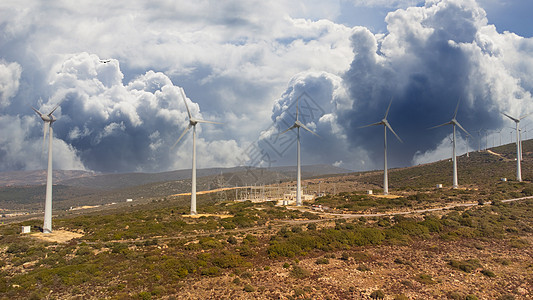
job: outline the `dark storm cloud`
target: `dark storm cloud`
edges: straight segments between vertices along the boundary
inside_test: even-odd
[[[516,114],[530,107],[532,86],[526,82],[521,82],[522,77],[516,73],[515,66],[509,59],[521,50],[505,48],[504,39],[487,22],[484,11],[473,1],[428,1],[424,7],[410,8],[390,13],[386,18],[389,32],[384,36],[376,36],[364,28],[355,28],[352,37],[354,60],[343,78],[353,102],[350,109],[337,111],[339,123],[344,129],[352,146],[364,145],[374,160],[379,160],[382,155],[383,141],[383,129],[375,127],[360,129],[360,126],[380,121],[383,117],[389,101],[393,99],[388,121],[406,143],[391,142],[389,154],[393,165],[409,165],[417,152],[422,153],[450,143],[440,143],[451,131],[451,126],[430,130],[426,128],[450,121],[457,103],[461,99],[457,120],[470,132],[480,129],[497,129],[504,125],[499,111],[504,110]],[[523,46],[532,43],[516,37],[516,41]]]

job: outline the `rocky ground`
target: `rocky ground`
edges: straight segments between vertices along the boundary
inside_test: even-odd
[[[297,263],[293,260],[290,267],[283,268],[285,261],[267,261],[257,266],[255,271],[212,278],[193,279],[176,287],[175,295],[177,299],[352,299],[369,299],[379,296],[381,290],[385,299],[477,299],[465,297],[474,295],[479,299],[533,299],[533,262],[531,249],[517,248],[509,246],[509,241],[489,241],[485,242],[453,241],[449,242],[432,240],[415,242],[408,245],[393,245],[363,248],[348,252],[350,256],[348,260],[342,260],[342,252],[332,253],[325,256],[305,259]],[[479,260],[479,265],[469,272],[451,267],[450,260],[465,261],[471,259]],[[317,264],[319,258],[327,258],[328,263]]]

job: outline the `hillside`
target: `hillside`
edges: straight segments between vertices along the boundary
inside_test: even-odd
[[[233,202],[233,190],[198,195],[198,218],[188,216],[189,196],[170,196],[174,191],[189,188],[186,180],[155,183],[109,191],[101,195],[117,198],[129,195],[136,200],[95,209],[55,212],[53,236],[39,233],[43,217],[0,226],[0,299],[37,299],[51,297],[58,299],[161,299],[499,299],[531,299],[533,292],[531,284],[533,229],[533,183],[513,181],[515,163],[512,148],[508,145],[492,149],[493,153],[479,152],[459,159],[459,190],[450,189],[451,163],[446,161],[390,171],[391,197],[365,194],[368,188],[380,192],[382,172],[347,173],[304,180],[304,189],[328,193],[299,207],[276,206],[273,202]],[[200,185],[220,186],[238,178],[234,172],[203,177]],[[529,142],[524,144],[524,178],[531,178],[532,146]],[[32,234],[20,234],[20,225],[32,226]],[[276,186],[291,185],[291,181],[277,182]],[[443,183],[445,188],[437,189],[436,183]],[[500,177],[509,177],[509,182],[500,181]]]
[[[7,186],[26,186],[41,185],[46,184],[46,178],[47,174],[46,170],[36,170],[34,171],[18,171],[0,172],[0,187]],[[53,175],[53,182],[58,183],[76,178],[91,177],[97,175],[93,172],[84,171],[76,170],[54,170]]]
[[[54,171],[54,208],[63,210],[71,207],[91,205],[101,205],[116,202],[122,202],[130,198],[156,197],[182,193],[190,191],[191,170],[181,170],[159,173],[96,174],[82,171],[60,171]],[[293,179],[296,175],[295,167],[275,167],[267,169],[255,168],[237,167],[233,168],[221,168],[201,169],[197,171],[197,191],[207,190],[224,187],[270,184]],[[41,175],[44,180],[46,176],[45,171],[29,171],[25,172],[6,172],[3,183],[8,185],[0,188],[0,208],[10,210],[21,210],[34,211],[41,210],[45,196],[45,184],[35,185],[22,183],[26,180],[31,183],[37,181],[37,177]],[[328,174],[332,172],[345,173],[349,170],[326,165],[302,166],[302,177],[306,178]]]

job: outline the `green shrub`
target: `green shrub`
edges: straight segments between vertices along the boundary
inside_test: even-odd
[[[482,274],[488,277],[494,277],[497,275],[493,274],[495,273],[489,270],[485,269],[481,271]]]
[[[83,246],[81,247],[76,251],[76,255],[82,255],[80,256],[92,254],[93,253],[91,249],[87,246]]]
[[[153,299],[152,298],[152,297],[151,293],[150,293],[146,291],[142,291],[144,292],[140,292],[137,296],[138,299],[147,300]]]
[[[310,274],[311,273],[307,270],[297,265],[294,265],[290,273],[290,275],[296,278],[301,279],[308,277]]]
[[[206,269],[202,269],[201,272],[202,275],[211,276],[219,276],[221,272],[220,268],[216,267],[217,266],[213,266]]]
[[[228,243],[234,245],[238,243],[238,242],[235,236],[230,236],[227,240]]]
[[[14,244],[10,244],[6,251],[8,253],[16,254],[19,253],[24,253],[28,251],[29,247],[29,245],[24,243],[12,243]]]
[[[216,266],[220,267],[221,268],[233,268],[241,266],[243,264],[243,260],[239,255],[233,254],[223,254],[220,256],[218,256],[212,259],[212,263]]]
[[[247,234],[243,241],[244,242],[249,242],[251,244],[257,244],[258,240],[259,239],[255,236],[251,234]]]
[[[449,265],[453,268],[458,269],[467,273],[469,273],[476,269],[481,267],[479,260],[475,259],[469,259],[467,260],[460,261],[456,260],[450,260]]]
[[[125,254],[127,254],[129,250],[128,247],[128,245],[124,243],[114,243],[112,247],[112,253]]]
[[[244,287],[244,291],[247,292],[255,292],[255,288],[251,285],[250,284],[246,284]]]
[[[359,264],[361,265],[358,265],[357,270],[364,272],[369,271],[370,271],[370,269],[367,265],[363,264]]]
[[[325,258],[318,258],[315,262],[315,264],[319,265],[320,264],[329,264],[329,259],[328,259],[324,257]]]
[[[377,291],[373,291],[370,295],[370,298],[375,299],[384,299],[385,297],[385,293],[381,290],[375,290]]]
[[[426,274],[422,273],[423,274],[420,274],[414,279],[423,284],[434,284],[436,283],[433,279],[431,275]]]

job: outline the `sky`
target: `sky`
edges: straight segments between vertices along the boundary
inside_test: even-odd
[[[294,132],[277,135],[294,123],[297,102],[300,121],[319,135],[301,131],[302,164],[329,164],[357,171],[380,169],[383,164],[383,126],[360,127],[381,121],[390,102],[388,120],[403,143],[388,132],[389,167],[403,167],[451,157],[451,127],[443,126],[432,130],[428,128],[451,120],[458,102],[457,120],[471,135],[468,139],[468,149],[499,144],[500,133],[504,143],[509,143],[514,123],[500,113],[504,112],[517,117],[533,111],[533,22],[527,12],[533,11],[533,2],[526,0],[428,0],[252,1],[248,0],[214,1],[49,1],[8,0],[0,2],[0,171],[44,169],[46,165],[46,153],[43,149],[43,123],[30,107],[47,113],[60,104],[54,115],[54,168],[110,172],[156,172],[191,168],[192,138],[190,132],[175,147],[171,147],[189,123],[180,88],[185,91],[187,103],[194,117],[224,124],[200,124],[197,128],[198,168],[246,166],[262,167],[296,165],[296,136]],[[466,133],[458,134],[458,153],[464,153],[467,148]],[[525,137],[533,125],[533,116],[521,121]]]

